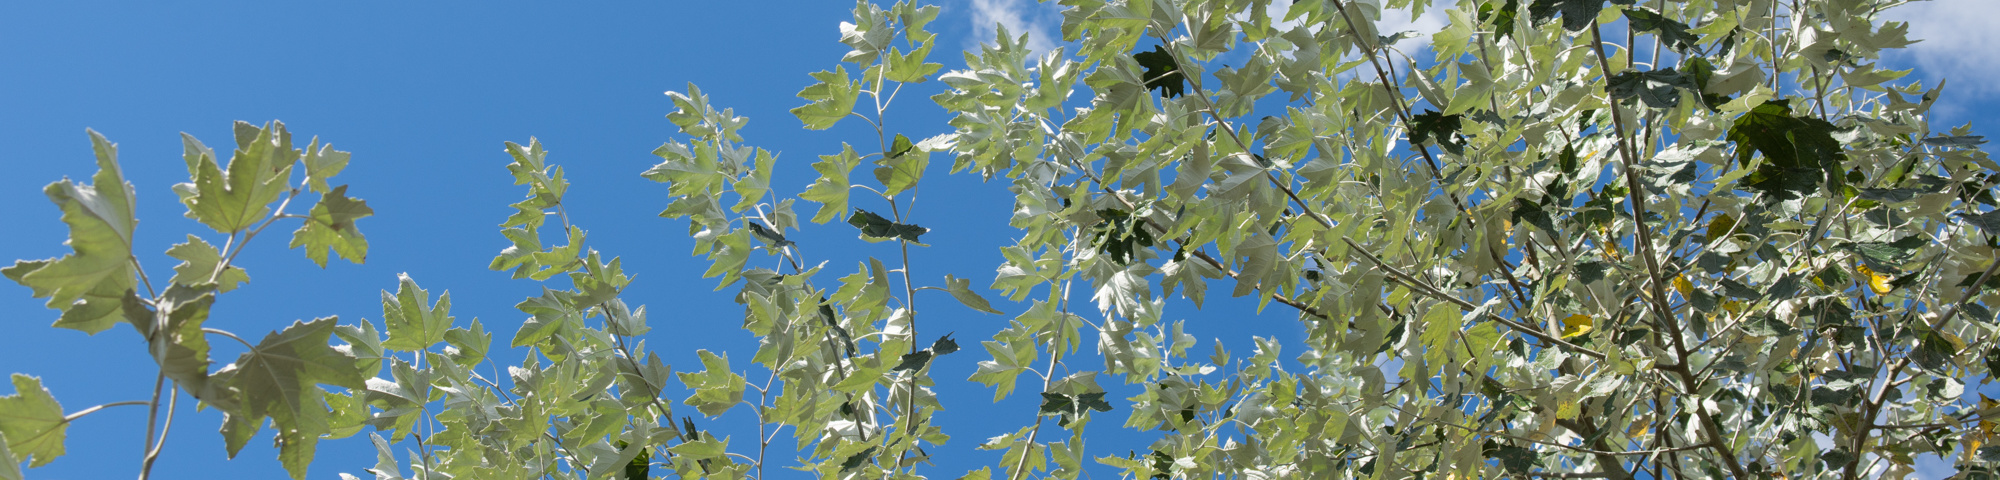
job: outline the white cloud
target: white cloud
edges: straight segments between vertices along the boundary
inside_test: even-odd
[[[1393,44],[1394,48],[1414,57],[1420,53],[1419,49],[1426,48],[1430,43],[1431,36],[1446,27],[1449,19],[1441,8],[1429,8],[1420,16],[1413,16],[1411,11],[1406,9],[1388,9],[1383,11],[1380,19],[1375,26],[1383,36],[1391,36],[1408,30],[1417,33],[1416,37],[1401,40]]]
[[[1909,37],[1923,40],[1901,51],[1887,54],[1889,62],[1919,68],[1915,75],[1928,79],[1948,79],[1948,93],[1970,94],[1975,97],[1989,97],[2000,95],[2000,62],[1996,62],[1991,49],[2000,43],[2000,0],[1938,0],[1914,2],[1888,11],[1885,16],[1888,21],[1910,21]]]
[[[1004,25],[1011,36],[1018,36],[1025,32],[1030,36],[1027,45],[1035,57],[1053,49],[1056,38],[1052,31],[1059,21],[1059,14],[1053,9],[1053,4],[1045,5],[1033,0],[970,0],[971,18],[974,33],[967,41],[968,47],[991,43],[996,37],[996,25]]]

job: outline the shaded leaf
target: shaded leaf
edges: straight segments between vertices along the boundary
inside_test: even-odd
[[[1158,90],[1162,98],[1175,98],[1185,94],[1185,78],[1173,56],[1163,45],[1156,45],[1152,51],[1134,53],[1132,57],[1145,71],[1143,76],[1145,88]]]
[[[1430,139],[1435,138],[1441,144],[1453,143],[1458,141],[1453,136],[1459,132],[1463,115],[1455,114],[1449,116],[1433,110],[1426,110],[1426,112],[1413,117],[1411,129],[1408,133],[1408,140],[1413,145],[1419,145]]]
[[[1517,13],[1519,9],[1519,0],[1506,0],[1506,2],[1496,9],[1493,2],[1482,3],[1479,9],[1479,21],[1491,24],[1497,38],[1507,38],[1513,33],[1515,26]]]
[[[1748,185],[1785,199],[1794,196],[1792,192],[1809,192],[1816,183],[1827,192],[1840,192],[1846,184],[1842,164],[1845,158],[1840,142],[1832,137],[1837,127],[1819,118],[1792,116],[1788,100],[1769,100],[1739,117],[1728,130],[1727,140],[1737,144],[1739,165],[1748,166],[1753,154],[1761,153],[1766,160],[1751,176]]]
[[[1614,99],[1625,100],[1636,98],[1647,106],[1654,108],[1670,109],[1679,106],[1680,96],[1679,89],[1693,90],[1697,88],[1694,83],[1670,66],[1662,69],[1647,71],[1628,70],[1607,78],[1607,91]]]
[[[856,208],[847,223],[860,229],[863,238],[872,240],[885,239],[899,239],[915,243],[920,243],[919,237],[930,230],[913,224],[905,224],[895,223],[888,219],[868,211]]]
[[[1545,23],[1560,14],[1565,29],[1571,31],[1579,31],[1589,26],[1603,8],[1604,0],[1535,0],[1529,7],[1531,19],[1536,24]]]
[[[1629,8],[1624,12],[1629,21],[1629,28],[1635,31],[1655,33],[1663,44],[1677,51],[1684,51],[1698,43],[1699,37],[1689,32],[1690,25],[1668,18],[1653,10],[1642,8]]]
[[[1963,212],[1957,214],[1967,223],[1979,228],[1982,231],[1989,235],[2000,235],[2000,210],[1995,210],[1980,214],[1971,214]]]

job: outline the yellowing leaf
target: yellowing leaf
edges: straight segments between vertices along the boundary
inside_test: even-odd
[[[1737,222],[1734,218],[1728,215],[1719,215],[1710,221],[1706,231],[1705,236],[1711,241],[1728,234],[1735,226]]]
[[[1970,451],[1976,451],[1985,443],[1990,440],[1995,433],[2000,431],[2000,423],[1989,416],[1982,416],[1977,429],[1966,436],[1965,448]],[[2000,407],[2000,402],[1990,398],[1981,393],[1979,405],[1981,411],[1990,411]]]
[[[1961,338],[1953,334],[1945,332],[1938,332],[1946,341],[1952,345],[1955,351],[1963,351],[1966,347],[1966,342]]]
[[[1566,339],[1586,334],[1592,330],[1594,325],[1594,319],[1587,315],[1578,314],[1562,319],[1560,323],[1560,337]]]
[[[1856,267],[1857,272],[1866,279],[1866,282],[1871,290],[1877,294],[1888,294],[1893,288],[1889,283],[1891,278],[1887,275],[1882,274],[1874,271],[1865,265],[1861,265]]]

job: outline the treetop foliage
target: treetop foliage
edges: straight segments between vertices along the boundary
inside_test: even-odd
[[[170,399],[182,392],[227,415],[222,430],[231,454],[269,425],[290,475],[302,479],[317,441],[369,433],[381,461],[346,478],[764,478],[788,467],[823,478],[1077,478],[1092,470],[1132,478],[1727,478],[1907,476],[1920,457],[1942,458],[1969,477],[1993,477],[1998,403],[1979,395],[2000,369],[2000,259],[2000,171],[1968,127],[1934,127],[1927,116],[1944,89],[1880,67],[1882,52],[1911,44],[1907,25],[1880,19],[1902,0],[1482,0],[1063,0],[1062,47],[1039,53],[1005,30],[954,68],[933,61],[935,6],[859,2],[838,39],[852,50],[809,80],[793,113],[807,130],[864,121],[876,135],[819,155],[804,190],[771,182],[780,159],[739,134],[746,122],[693,87],[670,95],[678,134],[653,151],[663,218],[685,223],[706,276],[743,306],[742,328],[760,342],[755,352],[698,352],[699,365],[669,365],[646,347],[647,311],[620,296],[633,279],[568,219],[564,173],[538,141],[504,144],[522,199],[500,226],[506,244],[489,266],[545,287],[516,306],[526,317],[506,345],[529,352],[518,364],[494,359],[493,333],[451,317],[449,293],[433,297],[406,275],[383,298],[383,322],[299,321],[256,342],[202,326],[210,304],[251,277],[229,261],[272,223],[300,219],[291,244],[323,267],[330,254],[359,263],[368,249],[356,223],[373,211],[331,181],[350,157],[314,140],[300,151],[282,124],[239,124],[230,161],[185,136],[191,182],[172,187],[206,231],[167,251],[183,262],[159,291],[132,259],[133,200],[110,141],[91,133],[100,171],[88,186],[64,179],[45,189],[71,229],[70,256],[17,263],[3,272],[62,313],[54,326],[96,333],[127,322],[146,340]],[[973,174],[1014,194],[1014,243],[994,253],[992,282],[928,275],[908,255],[937,222],[911,213],[926,174]],[[16,395],[0,398],[0,479],[61,456],[66,423],[105,405],[67,414],[33,376],[15,375]],[[1302,325],[1304,350],[1286,354],[1275,337],[1255,337],[1251,353],[1204,348],[1166,310],[1207,305],[1211,287]],[[978,382],[1003,397],[1040,398],[1013,431],[983,440],[952,439],[932,417],[982,413],[985,398],[940,398],[939,382]],[[915,140],[884,122],[903,86],[937,80],[951,133]],[[993,338],[955,339],[928,324],[943,297],[1009,320]],[[1450,20],[1423,51],[1392,48],[1406,33],[1377,30],[1383,10],[1440,11]],[[1138,451],[1086,443],[1085,426],[1107,418],[1154,441]],[[952,353],[982,358],[970,379],[932,378],[929,363]],[[799,230],[849,228],[862,243],[802,246]],[[218,368],[208,355],[211,334],[243,342],[250,351]],[[930,459],[977,455],[992,462],[972,472],[938,471]],[[705,426],[718,416],[748,417],[757,432],[718,432]],[[845,250],[866,258],[848,267],[825,253]]]

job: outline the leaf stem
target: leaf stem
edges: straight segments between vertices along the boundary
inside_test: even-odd
[[[224,336],[239,342],[247,348],[252,349],[256,348],[251,343],[240,337],[230,332],[218,329],[204,327],[206,328],[202,328],[202,332]]]
[[[134,400],[108,403],[89,407],[67,415],[61,420],[65,423],[72,422],[92,413],[108,408],[122,406],[147,405],[147,401]]]
[[[245,249],[251,240],[269,226],[285,216],[285,210],[301,190],[293,187],[274,213],[255,228],[243,236],[240,244],[234,243],[236,232],[231,232],[231,240],[225,243],[225,249],[229,249],[228,255],[217,265],[208,278],[213,279],[217,278],[233,263],[233,259]]]
[[[1415,279],[1408,274],[1387,264],[1352,239],[1347,237],[1341,239],[1376,266],[1390,273],[1392,279],[1425,295],[1451,303],[1467,311],[1477,310],[1478,306],[1470,302],[1448,294]],[[1548,343],[1552,343],[1600,360],[1605,358],[1604,354],[1563,340],[1534,327],[1522,324],[1512,320],[1488,313],[1487,318]]]
[[[142,445],[142,468],[137,480],[147,480],[153,463],[150,447],[155,441],[155,429],[158,424],[158,417],[160,393],[163,388],[166,377],[164,364],[162,364],[156,376],[156,380],[151,399],[148,403],[149,409],[145,441]]]
[[[170,388],[168,412],[158,438],[154,442],[143,461],[142,478],[145,472],[149,472],[151,467],[158,457],[164,446],[166,438],[169,434],[177,410],[176,406],[179,392],[178,381],[174,387]]]

